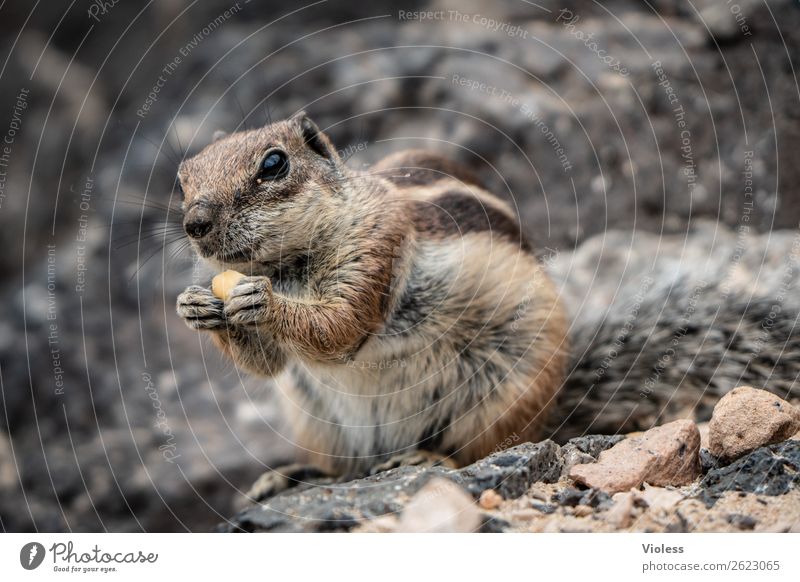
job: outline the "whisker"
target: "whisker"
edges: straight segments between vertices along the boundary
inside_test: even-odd
[[[175,229],[153,228],[154,229],[139,230],[132,232],[121,232],[113,236],[112,240],[136,238],[145,239],[157,236],[165,237],[173,235],[177,235],[186,236],[181,229]]]
[[[182,234],[178,235],[173,233],[168,238],[161,233],[152,233],[143,237],[136,236],[132,239],[126,239],[124,242],[120,241],[115,241],[121,243],[114,249],[117,250],[126,247],[138,242],[142,243],[146,242],[148,243],[154,240],[163,239],[163,243],[158,246],[166,246],[183,239],[186,235]]]
[[[174,133],[175,137],[178,147],[178,151],[180,155],[181,162],[185,157],[186,152],[182,145],[177,129],[174,123],[172,122],[171,127]]]
[[[191,246],[191,241],[186,240],[184,244],[179,246],[170,256],[165,263],[168,265],[173,261],[177,259],[181,253]]]
[[[137,242],[147,242],[161,238],[165,239],[165,246],[184,238],[185,234],[172,233],[152,232],[143,236],[137,235],[127,236],[113,241],[119,244],[113,248],[116,250],[129,246]],[[170,235],[171,240],[166,241],[166,235]]]
[[[174,158],[175,153],[174,151],[166,152],[163,150],[163,146],[160,146],[153,141],[145,135],[139,136],[146,141],[155,148],[159,155],[164,154],[173,165],[177,166],[180,164],[179,160]],[[168,140],[164,140],[164,144],[171,146]]]
[[[143,261],[139,263],[139,265],[135,272],[133,273],[128,282],[130,283],[139,273],[146,264],[161,251],[161,252],[165,252],[167,247],[170,245],[180,241],[182,237],[171,240],[163,245],[161,245]]]
[[[166,211],[167,213],[171,213],[182,216],[183,214],[183,210],[177,207],[167,205],[163,205],[155,201],[149,201],[141,200],[135,201],[122,199],[124,200],[117,200],[116,203],[156,210]]]
[[[156,225],[160,225],[165,227],[178,229],[182,227],[182,220],[164,219],[144,215],[136,219],[107,222],[95,225],[91,228],[97,229],[122,228],[129,226],[144,227],[150,227]]]
[[[241,122],[237,125],[236,131],[239,131],[241,128],[245,130],[247,129],[246,123],[247,117],[245,113],[244,108],[241,102],[236,93],[233,85],[228,82],[228,86],[231,86],[230,94],[236,102],[241,114]]]

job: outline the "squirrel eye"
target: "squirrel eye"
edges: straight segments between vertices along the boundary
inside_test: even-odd
[[[270,150],[261,163],[261,169],[258,178],[260,180],[275,180],[283,177],[288,173],[289,167],[288,159],[286,153],[281,150]]]

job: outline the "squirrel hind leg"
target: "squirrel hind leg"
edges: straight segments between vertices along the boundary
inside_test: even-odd
[[[457,468],[457,465],[452,458],[438,453],[426,450],[413,450],[391,456],[385,461],[375,465],[369,470],[369,475],[374,475],[378,473],[404,466],[442,466],[450,468]]]
[[[265,472],[256,480],[245,495],[246,500],[244,504],[251,503],[261,503],[276,495],[301,484],[308,483],[318,484],[331,482],[333,478],[330,474],[313,465],[295,463],[276,467]]]

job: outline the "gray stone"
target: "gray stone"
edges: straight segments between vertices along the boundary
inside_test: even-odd
[[[701,448],[699,452],[699,458],[701,473],[705,475],[712,469],[717,468],[720,464],[719,459],[712,454],[709,450],[705,448]]]
[[[297,532],[348,531],[361,522],[390,514],[400,514],[416,493],[433,478],[446,478],[461,486],[477,500],[483,490],[494,489],[506,499],[514,499],[525,493],[530,485],[538,481],[553,482],[558,479],[561,469],[558,446],[549,440],[537,444],[525,443],[494,454],[463,469],[455,470],[439,467],[425,467],[409,466],[396,468],[376,475],[340,484],[315,486],[306,484],[279,495],[262,504],[242,511],[228,522],[217,527],[222,531],[248,531]]]
[[[606,507],[611,505],[611,497],[604,491],[597,489],[582,490],[571,487],[565,487],[554,494],[551,500],[562,506],[573,507],[580,505],[584,505],[595,508],[600,507]]]
[[[600,453],[610,448],[625,438],[624,435],[587,435],[570,439],[566,444],[561,447],[562,461],[562,476],[568,476],[570,469],[576,465],[590,463],[596,461]]]
[[[800,486],[800,441],[789,440],[782,443],[760,448],[734,462],[727,466],[710,470],[700,483],[701,490],[700,497],[708,506],[712,506],[726,492],[730,491],[754,493],[771,496],[781,495]]]
[[[595,459],[597,459],[600,453],[610,448],[626,438],[625,435],[585,435],[587,436],[576,437],[569,440],[566,444],[562,446],[562,452],[566,453],[574,449],[589,455]]]

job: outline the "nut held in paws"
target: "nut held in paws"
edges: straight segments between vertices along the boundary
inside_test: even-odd
[[[220,299],[227,300],[233,289],[245,275],[234,270],[226,270],[213,278],[211,288],[214,295]]]

